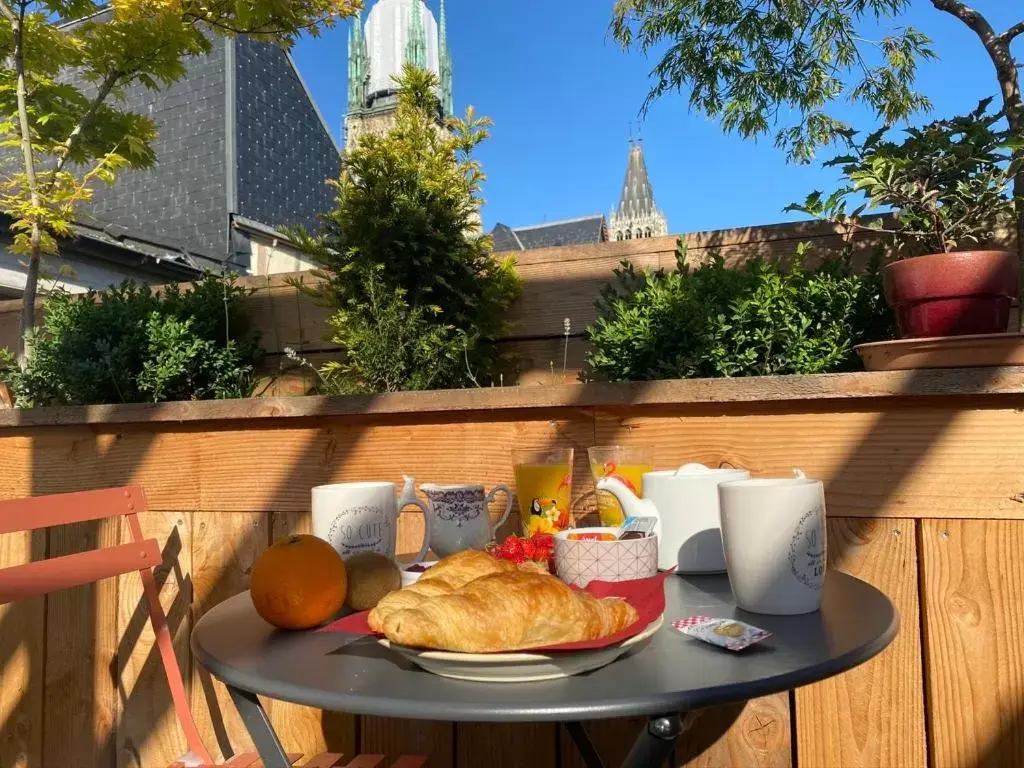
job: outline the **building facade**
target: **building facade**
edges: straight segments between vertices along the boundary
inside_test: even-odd
[[[618,207],[610,213],[608,224],[609,238],[617,241],[664,236],[669,233],[667,220],[663,212],[657,208],[643,152],[642,140],[631,141],[625,178]]]
[[[365,22],[359,16],[350,27],[348,49],[348,100],[344,126],[344,145],[349,148],[365,133],[384,133],[392,126],[397,102],[397,88],[394,78],[400,75],[405,62],[433,72],[438,76],[439,123],[453,114],[452,60],[448,46],[445,0],[440,0],[438,20],[422,0],[379,0],[371,8]]]

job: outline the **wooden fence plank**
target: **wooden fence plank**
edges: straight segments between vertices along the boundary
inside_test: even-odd
[[[872,583],[893,600],[901,616],[900,634],[883,654],[846,674],[796,690],[797,757],[800,768],[829,768],[836,765],[846,768],[924,768],[926,761],[925,730],[915,520],[897,519],[878,520],[829,518],[828,524],[830,565]]]
[[[601,255],[594,258],[573,262],[570,267],[560,261],[518,265],[518,271],[524,282],[524,290],[509,312],[511,336],[518,338],[558,336],[563,333],[565,318],[569,319],[572,330],[578,333],[594,322],[596,315],[594,304],[603,286],[613,278],[613,270],[620,264],[621,257]],[[634,254],[627,258],[638,268],[656,269],[660,266],[661,252]]]
[[[0,471],[0,499],[10,499],[23,498],[32,495],[31,483],[33,474],[32,469],[34,438],[27,436],[4,436],[0,441],[0,454],[3,458],[3,471]]]
[[[350,715],[325,711],[314,708],[277,700],[267,702],[268,715],[287,752],[302,752],[307,757],[325,752],[341,753],[350,756],[355,753],[357,741],[357,717]],[[276,541],[289,535],[311,533],[311,513],[273,513],[272,518],[271,540]]]
[[[324,420],[323,428],[280,428],[225,430],[202,435],[202,458],[198,471],[201,481],[201,509],[218,510],[272,509],[276,511],[304,511],[310,509],[310,488],[326,482],[381,480],[402,484],[402,474],[413,475],[418,483],[482,482],[489,487],[496,483],[513,484],[511,447],[569,445],[576,449],[575,483],[591,488],[585,453],[593,438],[592,413],[586,409],[562,409],[548,413],[539,411],[531,421],[487,421],[485,416],[455,418],[428,424],[359,425],[345,419]]]
[[[691,460],[715,466],[726,464],[744,467],[759,475],[789,475],[796,464],[810,476],[825,480],[830,515],[849,517],[910,517],[1024,518],[1024,506],[1017,499],[1024,489],[1019,470],[1019,445],[1024,443],[1024,410],[892,407],[882,411],[859,411],[846,404],[843,411],[773,412],[735,407],[713,415],[694,415],[692,411],[671,407],[659,408],[656,416],[636,416],[609,409],[597,409],[597,443],[628,443],[652,446],[658,467],[676,467]]]
[[[146,488],[150,508],[174,511],[187,511],[197,508],[199,500],[197,462],[199,454],[197,434],[188,432],[153,431],[128,427],[119,431],[81,427],[76,429],[37,432],[31,437],[32,495],[39,495],[137,484]]]
[[[113,683],[117,657],[117,578],[50,594],[46,599],[46,638],[43,766],[74,765],[78,768],[106,768],[116,764],[116,726],[120,709]],[[49,557],[115,545],[119,542],[121,518],[113,518],[49,529]]]
[[[253,563],[268,544],[269,515],[258,512],[223,513],[202,511],[194,513],[192,535],[193,591],[193,620],[197,621],[205,612],[220,602],[247,589]],[[224,685],[196,663],[193,667],[191,706],[201,737],[215,760],[255,749]]]
[[[501,421],[551,418],[551,411],[599,407],[610,410],[633,408],[635,416],[717,414],[728,409],[732,415],[851,410],[860,412],[922,406],[960,411],[990,408],[1016,409],[1024,405],[1024,378],[1018,365],[1001,367],[864,372],[828,374],[625,382],[597,382],[525,387],[512,386],[449,390],[413,391],[351,396],[259,397],[235,400],[185,401],[23,409],[0,409],[0,440],[14,439],[15,450],[21,453],[20,467],[28,467],[35,440],[17,441],[27,434],[31,437],[55,432],[35,428],[91,426],[100,431],[152,429],[163,432],[192,431],[187,425],[234,422],[236,427],[323,425],[327,418],[346,417],[347,422],[422,423],[436,420]]]
[[[175,715],[166,676],[157,649],[139,573],[130,573],[119,578],[117,630],[118,644],[118,670],[117,683],[122,713],[118,728],[117,768],[146,768],[169,765],[188,751],[188,746]],[[179,512],[148,512],[137,515],[144,537],[157,538],[163,554],[162,563],[154,573],[183,678],[188,686],[191,674],[191,656],[189,650],[192,557],[191,514]],[[128,526],[122,525],[121,542],[133,541]]]
[[[385,766],[404,754],[428,755],[427,768],[455,768],[454,738],[454,724],[447,722],[426,721],[364,716],[360,718],[360,752],[371,754],[382,754],[386,756]]]
[[[1024,644],[1019,640],[1024,621],[1024,521],[983,521],[931,520],[920,522],[920,548],[923,573],[929,753],[933,767],[969,766],[981,768],[1009,768],[1024,765]]]
[[[520,724],[460,723],[456,727],[457,761],[455,765],[459,768],[476,768],[483,765],[489,768],[555,768],[557,763],[556,734],[557,725],[550,723]]]
[[[676,751],[678,764],[687,768],[717,768],[721,766],[740,766],[752,768],[788,768],[792,765],[791,756],[792,727],[788,693],[783,693],[752,700],[743,705],[713,707],[690,713],[685,724],[686,728]]]
[[[44,671],[45,636],[44,626],[45,598],[40,597],[0,607],[0,764],[7,768],[31,768],[42,764],[44,693],[43,677]],[[18,565],[45,558],[47,531],[27,531],[0,536],[0,568]]]

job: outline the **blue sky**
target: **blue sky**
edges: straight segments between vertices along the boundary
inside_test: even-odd
[[[618,198],[626,165],[629,123],[635,120],[648,89],[648,73],[654,63],[638,53],[625,53],[607,35],[612,3],[589,0],[447,0],[457,112],[472,104],[495,122],[491,138],[478,153],[486,173],[484,223],[489,230],[497,221],[516,226],[609,211]],[[700,115],[688,113],[685,96],[667,96],[650,109],[643,126],[645,153],[658,203],[666,213],[673,233],[772,223],[792,218],[781,209],[815,188],[831,189],[835,182],[835,171],[789,165],[768,137],[757,143],[722,134],[716,123]],[[931,36],[942,59],[923,67],[919,86],[935,102],[935,116],[947,116],[971,109],[979,99],[998,92],[993,70],[976,37],[959,22],[934,10],[928,0],[914,0],[906,21]],[[292,55],[336,137],[346,105],[347,22],[317,38],[299,41]],[[973,4],[1001,30],[1022,16],[1010,0],[978,0]],[[843,116],[859,127],[872,128],[869,114],[848,108]],[[438,0],[426,0],[436,15]],[[1016,52],[1024,55],[1022,38]]]

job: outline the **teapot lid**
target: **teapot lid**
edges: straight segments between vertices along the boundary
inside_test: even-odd
[[[675,476],[688,475],[698,475],[709,474],[716,471],[700,463],[687,463],[677,469],[674,473]]]
[[[682,477],[705,476],[726,473],[743,473],[747,471],[740,468],[729,467],[723,468],[712,468],[699,463],[687,463],[670,474],[676,477]]]
[[[645,473],[645,478],[649,475],[658,478],[674,478],[684,480],[688,480],[704,478],[720,482],[724,479],[737,476],[748,477],[749,473],[746,469],[733,467],[719,468],[710,467],[697,463],[688,463],[675,470],[661,470]]]

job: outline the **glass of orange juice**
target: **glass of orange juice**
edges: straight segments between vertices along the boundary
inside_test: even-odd
[[[517,495],[524,534],[530,536],[540,533],[556,533],[571,527],[571,512],[573,456],[573,448],[538,449],[513,449],[513,461]]]
[[[591,469],[595,482],[603,477],[611,476],[621,481],[638,497],[642,496],[642,475],[653,470],[653,456],[650,448],[639,446],[597,446],[588,449],[588,456]],[[602,526],[611,527],[621,526],[625,520],[625,514],[617,499],[608,491],[597,491],[597,499],[599,516]]]

